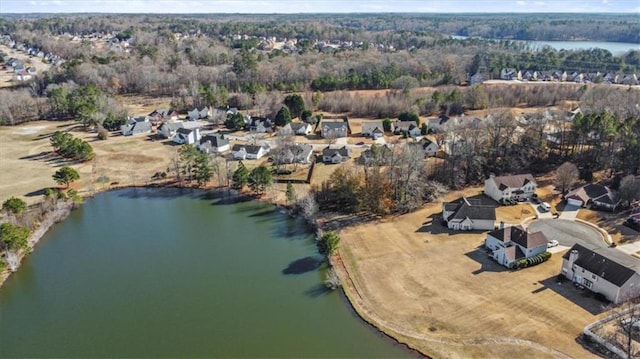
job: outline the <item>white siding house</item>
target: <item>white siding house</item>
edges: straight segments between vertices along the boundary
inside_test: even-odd
[[[568,204],[579,206],[599,208],[608,209],[606,210],[614,211],[620,202],[619,197],[607,186],[596,184],[587,184],[566,194],[565,198]]]
[[[176,131],[176,135],[173,138],[173,142],[181,144],[195,144],[199,141],[201,137],[199,128],[180,128]]]
[[[495,226],[496,215],[494,206],[489,206],[475,203],[464,197],[455,201],[443,203],[443,219],[446,223],[448,228],[454,230],[493,230]]]
[[[595,293],[600,293],[613,303],[617,304],[640,294],[640,276],[637,271],[640,263],[638,259],[621,252],[614,248],[601,248],[590,250],[576,243],[563,257],[563,261],[561,273],[567,278]]]
[[[245,145],[237,144],[232,147],[232,154],[235,159],[243,160],[246,159],[259,159],[265,155],[269,152],[268,148],[264,146],[250,145]]]
[[[488,196],[499,202],[506,200],[525,198],[531,198],[537,188],[537,184],[531,174],[523,174],[519,175],[503,176],[498,177],[492,176],[485,181],[484,193]]]
[[[529,233],[519,226],[514,226],[496,230],[488,233],[485,242],[485,247],[491,251],[491,257],[500,264],[508,268],[512,268],[515,262],[521,259],[534,257],[546,251],[548,242],[546,236],[541,232]]]
[[[363,121],[361,127],[362,125],[362,135],[366,137],[371,137],[369,138],[377,139],[384,136],[384,129],[383,122],[378,120],[379,121]]]

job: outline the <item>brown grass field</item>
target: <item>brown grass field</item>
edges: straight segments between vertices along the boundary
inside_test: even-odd
[[[120,185],[141,185],[149,183],[152,175],[157,172],[166,170],[177,148],[166,141],[153,141],[147,136],[125,137],[117,134],[105,141],[96,141],[96,134],[78,130],[70,131],[74,136],[82,138],[89,142],[95,150],[95,160],[79,164],[72,163],[52,153],[49,136],[57,130],[68,130],[78,126],[75,122],[36,121],[12,127],[6,126],[0,127],[0,202],[11,196],[21,197],[30,204],[38,202],[42,197],[42,189],[57,186],[50,176],[61,166],[70,165],[79,171],[81,179],[71,186],[85,195],[116,182]],[[92,179],[97,179],[101,174],[109,178],[104,184],[92,183]]]
[[[426,354],[437,358],[550,357],[588,358],[594,356],[575,341],[585,326],[601,316],[601,304],[594,299],[585,297],[568,283],[560,285],[555,282],[561,266],[561,253],[554,255],[550,261],[519,271],[509,271],[495,263],[481,248],[485,235],[481,233],[450,233],[431,217],[441,212],[441,203],[434,203],[417,212],[345,229],[340,232],[341,240],[339,254],[349,274],[341,271],[347,294],[365,319],[377,322],[384,331]],[[452,193],[446,200],[454,199],[462,193]],[[465,195],[472,195],[478,191],[472,190]]]

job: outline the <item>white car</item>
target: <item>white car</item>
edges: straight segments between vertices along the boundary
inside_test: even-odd
[[[548,211],[551,210],[552,207],[551,206],[548,202],[542,202],[540,205],[540,206],[544,211]]]
[[[559,242],[556,240],[550,240],[548,243],[547,247],[550,248],[554,247],[559,245]]]

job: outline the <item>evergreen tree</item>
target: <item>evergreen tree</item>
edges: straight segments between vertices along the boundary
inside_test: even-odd
[[[288,202],[291,203],[295,202],[297,199],[297,195],[293,186],[291,182],[289,182],[287,183],[286,192],[286,197]]]
[[[282,127],[291,122],[291,115],[287,107],[284,106],[280,108],[280,109],[276,115],[275,120],[275,124]]]
[[[242,161],[240,161],[236,170],[233,174],[232,179],[232,185],[234,189],[240,190],[246,186],[248,182],[248,180],[249,174],[247,169],[244,165]]]

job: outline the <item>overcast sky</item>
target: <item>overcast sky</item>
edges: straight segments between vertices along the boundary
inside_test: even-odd
[[[476,12],[580,12],[603,13],[631,13],[640,14],[640,0],[434,0],[341,0],[185,0],[17,0],[0,0],[0,13],[60,13],[83,12],[132,13],[330,13],[375,12],[439,13]]]

